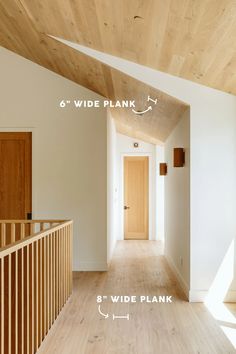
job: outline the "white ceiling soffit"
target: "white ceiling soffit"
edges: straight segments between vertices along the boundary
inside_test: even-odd
[[[173,84],[184,83],[188,85],[190,83],[197,86],[203,86],[184,79],[165,73],[159,71],[134,62],[99,51],[90,48],[67,40],[57,37],[48,34],[48,36],[80,52],[89,56],[133,78],[142,82],[175,98],[179,100],[188,105],[190,103],[186,99],[185,95],[181,95],[181,93],[176,95],[176,90],[172,90],[171,88]]]

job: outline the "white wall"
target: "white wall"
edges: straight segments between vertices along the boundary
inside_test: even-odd
[[[191,301],[203,301],[218,272],[232,241],[236,236],[236,132],[236,97],[228,94],[159,72],[142,67],[137,69],[135,78],[142,76],[147,83],[190,104],[191,113],[190,118],[190,158],[191,162],[190,185],[191,196],[190,211],[191,218],[190,275],[190,290],[189,297]],[[236,272],[234,268],[234,277],[227,298],[236,302]]]
[[[121,134],[117,134],[117,161],[118,181],[118,213],[119,217],[118,224],[118,231],[117,235],[118,239],[124,239],[124,190],[124,171],[123,166],[124,156],[149,156],[149,240],[163,239],[163,214],[164,204],[163,193],[164,189],[162,177],[159,174],[159,167],[157,164],[157,154],[159,159],[163,158],[163,154],[164,148],[160,146],[156,150],[156,146]],[[139,148],[134,148],[133,143],[138,141],[139,145]],[[157,189],[157,181],[159,181],[159,188],[158,194],[156,193]]]
[[[190,300],[195,301],[203,300],[212,284],[230,245],[236,236],[236,116],[236,97],[232,95],[154,70],[138,64],[80,46],[78,46],[79,50],[98,59],[107,64],[151,86],[169,94],[189,104],[191,108],[190,123],[190,140],[191,180],[190,184],[191,204],[191,244],[190,255],[191,263]],[[236,277],[235,275],[231,288],[230,298],[236,302]],[[234,268],[234,276],[236,271]]]
[[[43,68],[0,47],[0,88],[1,92],[0,123],[0,130],[33,130],[33,218],[68,218],[74,220],[74,270],[103,270],[107,268],[107,242],[106,238],[107,228],[107,126],[106,110],[102,109],[62,109],[57,106],[62,98],[101,99],[101,97]]]
[[[190,123],[189,112],[186,112],[181,120],[168,138],[165,144],[165,161],[168,166],[168,172],[165,178],[165,253],[170,264],[178,276],[179,280],[187,295],[190,288],[190,157]],[[185,151],[185,163],[184,167],[178,168],[173,168],[173,148],[182,147]]]
[[[159,164],[165,162],[164,150],[164,146],[161,146],[157,145],[156,148],[156,193],[155,191],[156,197],[156,212],[155,216],[156,222],[156,236],[157,240],[161,240],[164,241],[165,227],[164,222],[165,224],[165,197],[164,192],[165,180],[165,176],[160,176],[159,173]]]
[[[108,224],[107,231],[107,260],[108,264],[110,263],[114,249],[116,244],[117,236],[118,210],[118,202],[117,171],[117,137],[115,125],[114,121],[109,110],[107,112],[107,167],[108,165],[107,172],[107,192],[108,190],[107,197],[108,197],[107,204],[107,220]]]

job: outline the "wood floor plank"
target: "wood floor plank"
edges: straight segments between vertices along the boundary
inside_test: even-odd
[[[157,241],[118,241],[111,265],[108,272],[81,272],[77,273],[73,283],[73,294],[56,321],[49,334],[44,341],[38,353],[49,354],[57,353],[64,354],[178,354],[232,354],[236,351],[222,331],[219,324],[211,315],[204,304],[193,304],[188,303],[169,268],[162,253],[162,244]],[[109,313],[110,317],[106,319],[99,315],[96,299],[97,295],[147,295],[151,296],[158,295],[173,295],[173,303],[158,304],[154,303],[120,303],[114,304],[110,301],[102,303],[101,308],[104,313]],[[112,320],[112,314],[121,315],[130,314],[130,321],[122,319]],[[230,312],[235,313],[236,305],[229,305]]]

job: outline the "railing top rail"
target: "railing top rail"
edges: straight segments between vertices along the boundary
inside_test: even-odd
[[[52,227],[29,236],[21,240],[17,241],[13,244],[8,245],[2,248],[0,248],[0,259],[1,259],[23,248],[28,245],[32,244],[37,241],[47,236],[53,232],[59,231],[59,230],[64,228],[66,226],[72,225],[74,221],[70,220],[66,220],[68,221],[64,221],[58,225]]]
[[[26,223],[24,224],[39,223],[61,223],[66,221],[68,220],[61,220],[47,219],[49,220],[44,219],[40,220],[35,219],[33,220],[0,220],[0,224],[9,224],[7,223],[11,224],[14,223],[16,224],[21,223],[19,224]]]

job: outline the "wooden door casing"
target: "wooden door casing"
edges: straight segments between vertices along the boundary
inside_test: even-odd
[[[27,219],[27,214],[32,212],[32,133],[28,132],[0,132],[0,220],[23,220]],[[16,237],[21,231],[16,229]],[[7,236],[11,233],[7,231]]]
[[[129,156],[124,158],[124,217],[125,239],[147,240],[149,236],[148,233],[148,225],[149,211],[148,205],[149,197],[148,199],[149,189],[149,158],[146,156]]]

